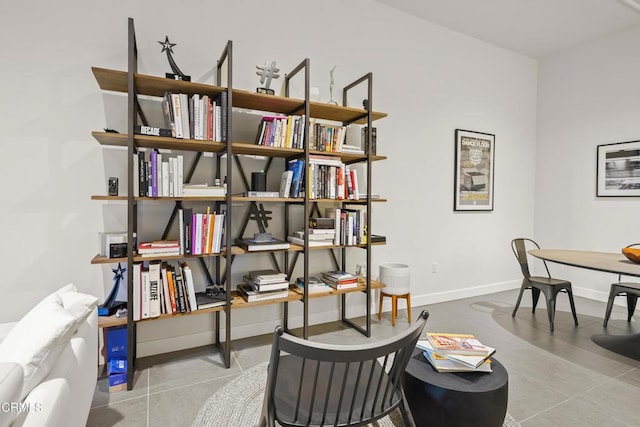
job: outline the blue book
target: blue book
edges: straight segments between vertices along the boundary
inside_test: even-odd
[[[293,171],[293,175],[292,179],[290,197],[294,198],[299,197],[299,192],[301,187],[302,179],[304,179],[304,161],[300,159],[295,160],[291,161],[289,169]]]

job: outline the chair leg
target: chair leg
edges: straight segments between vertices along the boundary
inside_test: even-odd
[[[542,288],[545,296],[547,308],[549,323],[550,321],[550,331],[553,332],[554,330],[554,324],[555,312],[557,292],[553,292],[555,291],[551,289]],[[539,295],[540,291],[541,290],[537,289]]]
[[[407,305],[408,321],[411,325],[411,306],[410,297],[410,293],[407,293],[406,297]]]
[[[567,293],[568,295],[571,308],[574,320],[575,325],[577,326],[578,324],[578,320],[573,296],[572,289],[568,288],[570,289],[567,289]]]
[[[627,293],[627,300],[628,316],[628,320],[626,321],[630,322],[635,310],[637,301],[637,296],[632,294]]]
[[[406,398],[403,393],[402,399],[402,403],[399,406],[404,422],[405,426],[412,427],[416,427],[416,425],[409,408]]]
[[[378,315],[378,319],[381,319],[382,317],[382,313],[383,299],[384,295],[382,291],[380,291],[379,302],[379,308]]]
[[[533,287],[532,288],[532,313],[535,313],[535,310],[539,299],[540,293],[540,289]]]
[[[396,326],[395,325],[397,314],[397,297],[396,295],[392,295],[392,326]]]
[[[607,304],[604,321],[603,322],[603,326],[607,328],[608,321],[610,317],[612,311],[614,300],[616,296],[615,287],[615,285],[612,285],[611,288]]]
[[[518,298],[517,299],[514,309],[512,313],[512,317],[515,317],[517,311],[521,302],[522,297],[525,289],[524,282],[521,286]]]

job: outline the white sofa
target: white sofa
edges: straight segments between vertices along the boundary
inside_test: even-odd
[[[77,292],[74,285],[67,285],[43,300],[18,322],[0,324],[0,427],[34,427],[39,426],[63,427],[86,426],[97,379],[98,332],[97,321],[97,298]]]

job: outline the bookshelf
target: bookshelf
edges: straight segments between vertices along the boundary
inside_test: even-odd
[[[128,71],[120,71],[92,66],[92,72],[101,90],[126,94],[128,101],[127,112],[128,124],[126,133],[92,132],[92,137],[103,147],[127,147],[127,196],[93,195],[92,200],[107,202],[126,202],[127,209],[128,257],[110,258],[100,255],[93,256],[91,263],[97,265],[125,262],[130,266],[135,263],[159,260],[165,261],[198,260],[204,271],[204,279],[223,285],[227,292],[226,305],[184,313],[162,314],[158,317],[133,321],[133,293],[132,274],[127,274],[128,304],[128,317],[117,319],[113,317],[100,319],[100,328],[126,324],[128,328],[128,388],[132,389],[136,355],[136,323],[206,313],[215,313],[215,340],[226,366],[231,366],[231,311],[271,304],[282,304],[284,328],[288,329],[288,304],[303,304],[303,338],[308,338],[309,300],[331,296],[341,298],[342,321],[370,337],[371,291],[384,285],[371,279],[371,248],[385,243],[372,243],[369,238],[366,244],[309,247],[306,238],[304,246],[292,244],[288,250],[248,252],[233,243],[238,236],[232,236],[232,227],[238,219],[232,215],[233,204],[277,203],[286,205],[283,220],[285,236],[289,234],[289,224],[293,209],[301,210],[304,230],[309,229],[309,218],[323,203],[341,206],[358,205],[367,209],[366,229],[371,230],[372,203],[386,203],[386,199],[371,199],[371,164],[387,159],[382,155],[345,153],[308,150],[309,123],[307,119],[303,142],[304,149],[266,147],[233,139],[232,130],[233,110],[242,109],[289,115],[296,114],[311,118],[350,124],[367,125],[370,130],[374,121],[386,117],[385,113],[346,106],[347,95],[352,88],[362,84],[367,84],[369,105],[372,106],[372,75],[368,74],[346,87],[343,92],[344,106],[326,104],[309,101],[309,77],[310,61],[306,59],[284,78],[287,96],[291,78],[304,74],[305,99],[268,95],[234,88],[232,80],[233,45],[231,41],[227,43],[217,63],[216,85],[175,80],[138,73],[134,23],[130,17],[128,30],[129,52]],[[237,158],[245,155],[288,160],[297,158],[309,165],[309,156],[320,155],[336,158],[346,164],[364,163],[368,165],[366,177],[367,198],[358,200],[310,199],[308,190],[301,198],[261,198],[233,195],[233,168],[239,168]],[[281,271],[292,273],[301,254],[303,267],[301,276],[309,277],[309,265],[313,252],[331,251],[335,269],[345,269],[347,248],[359,248],[366,252],[366,280],[357,287],[345,290],[333,290],[319,294],[299,293],[290,288],[287,298],[248,303],[238,294],[232,281],[233,261],[236,256],[257,256],[267,253],[273,257],[277,254],[283,258]],[[139,203],[175,203],[174,212],[164,233],[165,239],[178,206],[194,202],[206,202],[226,205],[225,228],[222,252],[218,254],[142,257],[134,254],[133,238],[143,217],[138,215]],[[172,197],[135,196],[133,180],[137,152],[139,148],[198,153],[194,162],[202,161],[201,153],[226,154],[227,195],[223,197],[186,196]],[[167,92],[206,95],[214,98],[223,93],[227,94],[227,104],[221,107],[226,110],[226,141],[219,142],[133,134],[138,121],[138,96],[162,98]],[[366,298],[366,325],[357,325],[345,316],[345,294],[362,293]],[[217,156],[216,162],[213,166],[219,178],[222,156]],[[209,273],[204,258],[213,258],[215,262]],[[221,316],[225,316],[225,331],[220,330]],[[226,71],[226,86],[221,86],[223,71]],[[371,147],[371,135],[366,146]],[[189,182],[190,174],[183,181]]]

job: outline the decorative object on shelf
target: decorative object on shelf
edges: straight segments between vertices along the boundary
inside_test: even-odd
[[[116,177],[109,177],[108,182],[108,195],[111,196],[118,196],[118,178]]]
[[[363,99],[362,103],[363,107],[365,110],[369,110],[369,103],[368,99]]]
[[[495,135],[486,133],[456,129],[455,134],[455,170],[454,211],[492,211],[494,198],[494,179]]]
[[[251,173],[251,191],[258,192],[266,192],[266,176],[265,172],[261,170],[261,171]]]
[[[249,219],[257,222],[263,225],[265,229],[268,228],[268,221],[272,220],[271,213],[272,215],[272,211],[268,211],[264,209],[262,202],[258,205],[252,204],[250,215]]]
[[[118,310],[126,307],[127,300],[127,296],[125,274],[127,270],[121,266],[119,262],[117,267],[111,271],[114,273],[113,282],[113,286],[104,302],[98,308],[98,316],[110,316],[117,312]]]
[[[618,143],[597,145],[597,197],[629,197],[640,196],[640,141],[632,141]]]
[[[166,77],[176,80],[191,81],[190,76],[185,75],[178,67],[174,60],[172,56],[173,52],[172,48],[177,45],[174,43],[170,43],[168,36],[165,36],[165,42],[157,41],[162,45],[162,49],[161,53],[166,52],[167,58],[173,73],[165,73]]]
[[[256,74],[260,76],[260,83],[265,86],[257,88],[257,92],[265,94],[273,95],[275,94],[274,90],[269,88],[272,80],[280,77],[279,73],[279,68],[276,67],[276,61],[274,60],[270,62],[268,58],[265,62],[264,66],[256,65],[257,69]]]
[[[338,105],[338,102],[333,99],[334,76],[334,71],[336,67],[335,65],[329,72],[330,74],[330,84],[329,88],[330,94],[330,99],[327,104]]]

